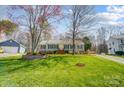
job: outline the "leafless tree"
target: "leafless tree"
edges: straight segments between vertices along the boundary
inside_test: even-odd
[[[58,21],[58,16],[60,16],[60,12],[61,12],[60,6],[56,6],[46,5],[42,6],[44,5],[24,5],[22,6],[11,6],[11,9],[9,6],[9,13],[8,11],[9,18],[10,18],[14,21],[16,22],[22,27],[28,30],[26,31],[29,31],[29,35],[28,35],[30,38],[31,43],[30,44],[31,48],[31,52],[33,53],[38,51],[38,47],[40,40],[41,42],[41,37],[43,32],[48,26],[57,21]],[[18,15],[17,12],[20,12]]]
[[[108,38],[114,35],[117,35],[122,34],[120,33],[124,31],[124,27],[120,25],[119,26],[117,25],[108,25],[104,27],[104,29],[105,27],[107,32]]]
[[[109,25],[101,25],[98,29],[97,33],[99,34],[97,36],[98,44],[102,44],[112,36],[114,35],[118,35],[123,31],[123,27],[119,26]]]
[[[30,45],[31,41],[30,40],[30,36],[29,38],[30,33],[27,31],[16,31],[12,33],[13,34],[8,37],[9,38],[10,38],[17,41],[19,43],[26,47],[26,50],[29,51],[31,50]]]
[[[112,36],[114,35],[118,35],[123,31],[123,27],[119,26],[111,25],[101,25],[99,28],[97,34],[98,32],[97,39],[97,52],[99,53],[104,52],[107,53],[107,45],[106,41]],[[100,52],[100,51],[101,51],[102,52]]]
[[[106,35],[107,31],[104,27],[100,27],[98,30],[97,41],[98,39],[98,44],[103,44],[103,41],[104,43],[107,37],[107,33]]]
[[[68,38],[70,37],[72,39],[73,43],[72,42],[73,46],[73,51],[72,53],[74,56],[75,52],[75,39],[77,39],[79,35],[80,34],[84,31],[88,30],[93,24],[95,20],[95,16],[93,15],[94,13],[94,6],[80,5],[75,5],[71,7],[70,12],[70,31],[66,34]]]

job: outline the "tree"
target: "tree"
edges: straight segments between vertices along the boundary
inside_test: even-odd
[[[88,37],[84,37],[83,39],[85,52],[86,52],[86,51],[91,49],[91,45],[92,45],[89,38]]]
[[[49,40],[53,39],[52,38],[52,33],[53,31],[51,27],[47,28],[43,33],[44,33],[43,36],[44,34],[43,39],[47,42],[45,44],[47,45]],[[47,55],[47,47],[45,50],[45,55]]]
[[[71,7],[70,22],[70,30],[67,34],[69,38],[70,35],[70,39],[71,38],[73,42],[72,41],[73,49],[72,53],[73,52],[72,54],[74,55],[75,53],[75,40],[78,39],[79,34],[83,32],[84,31],[88,30],[93,24],[95,19],[93,18],[95,18],[93,14],[94,12],[94,6],[89,6],[85,5],[81,6],[79,5],[75,5]]]
[[[100,53],[108,53],[108,48],[106,43],[104,42],[103,44],[99,44],[98,47],[98,48],[97,52]]]
[[[0,32],[1,34],[4,33],[7,35],[11,34],[18,26],[17,24],[9,20],[1,20],[0,23]]]
[[[89,38],[92,45],[91,44],[91,49],[90,50],[95,53],[96,53],[97,48],[96,44],[97,45],[95,34],[94,36],[92,32],[88,37]]]
[[[98,44],[103,44],[106,40],[107,36],[106,32],[107,34],[107,30],[103,27],[100,27],[98,30],[98,37],[97,35]]]
[[[119,35],[122,31],[123,33],[123,30],[124,28],[121,26],[116,25],[118,26],[115,25],[100,25],[100,27],[98,29],[97,34],[98,32],[97,38],[98,44],[102,44],[112,36],[115,35]]]
[[[13,33],[10,37],[11,38],[14,40],[15,40],[21,44],[25,46],[27,51],[30,51],[30,42],[31,42],[29,38],[29,33],[24,31],[17,31]]]
[[[30,6],[32,5],[27,5],[25,6],[11,6],[11,8],[9,8],[9,13],[8,11],[9,17],[10,18],[14,20],[20,25],[24,27],[28,30],[31,43],[30,44],[31,48],[31,52],[33,53],[38,51],[38,46],[41,40],[42,35],[46,28],[50,27],[48,26],[57,21],[58,21],[59,18],[58,17],[60,16],[61,10],[60,6],[43,5],[36,5],[36,6],[34,5]],[[21,14],[20,12],[19,15],[13,13],[15,12],[19,12],[20,10]]]
[[[123,27],[122,26],[108,25],[101,25],[99,29],[98,28],[97,42],[97,49],[98,53],[105,52],[103,53],[107,53],[107,47],[106,42],[110,37],[114,35],[119,35],[122,31],[123,33]]]

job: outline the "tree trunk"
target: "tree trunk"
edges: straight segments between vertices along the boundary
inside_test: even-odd
[[[73,42],[73,46],[72,55],[76,54],[75,53],[75,31],[73,31],[73,37],[72,38]]]

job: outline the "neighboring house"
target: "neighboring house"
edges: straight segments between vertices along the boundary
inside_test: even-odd
[[[26,49],[24,46],[14,40],[10,39],[5,41],[0,42],[0,48],[2,48],[4,53],[24,53]]]
[[[116,51],[124,51],[124,35],[116,35],[118,36],[114,36],[110,37],[110,38],[107,43],[108,47],[108,53],[111,54],[115,54]]]
[[[72,41],[71,39],[62,39],[64,40],[60,39],[62,40],[55,40],[43,41],[39,44],[41,45],[40,51],[56,51],[60,50],[67,51],[71,53],[73,48]],[[80,53],[78,52],[83,52],[84,50],[84,43],[80,40],[75,40],[75,52]]]

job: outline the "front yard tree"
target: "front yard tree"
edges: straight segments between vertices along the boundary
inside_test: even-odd
[[[73,47],[72,55],[73,54],[74,56],[75,52],[75,41],[78,37],[79,34],[83,32],[81,31],[84,31],[84,28],[86,30],[90,28],[91,27],[93,22],[94,22],[94,15],[93,17],[94,10],[94,6],[82,5],[74,5],[73,7],[72,5],[70,12],[71,12],[70,15],[70,33],[69,31],[68,35],[71,35]]]
[[[5,33],[7,35],[11,34],[18,26],[17,24],[9,20],[1,20],[0,23],[0,34]]]
[[[103,44],[106,40],[108,33],[107,34],[107,29],[104,27],[100,27],[98,30],[98,37],[97,35],[98,44]]]
[[[30,46],[31,46],[31,50],[29,50],[33,53],[38,52],[38,46],[42,38],[41,38],[45,29],[49,27],[49,25],[50,25],[58,20],[58,19],[60,15],[61,10],[60,6],[44,5],[27,5],[25,6],[10,6],[12,7],[8,9],[10,9],[8,13],[9,14],[9,18],[13,19],[14,20],[20,25],[24,27],[28,30],[30,35],[29,35],[31,40],[29,41],[31,41]],[[21,12],[18,14],[17,16],[17,12]]]
[[[91,49],[91,45],[92,45],[89,38],[88,37],[84,37],[83,39],[85,52],[88,52],[86,51]]]
[[[103,53],[107,54],[108,52],[108,47],[105,41],[104,40],[103,44],[99,44],[98,47],[97,53],[98,52],[99,53]]]

